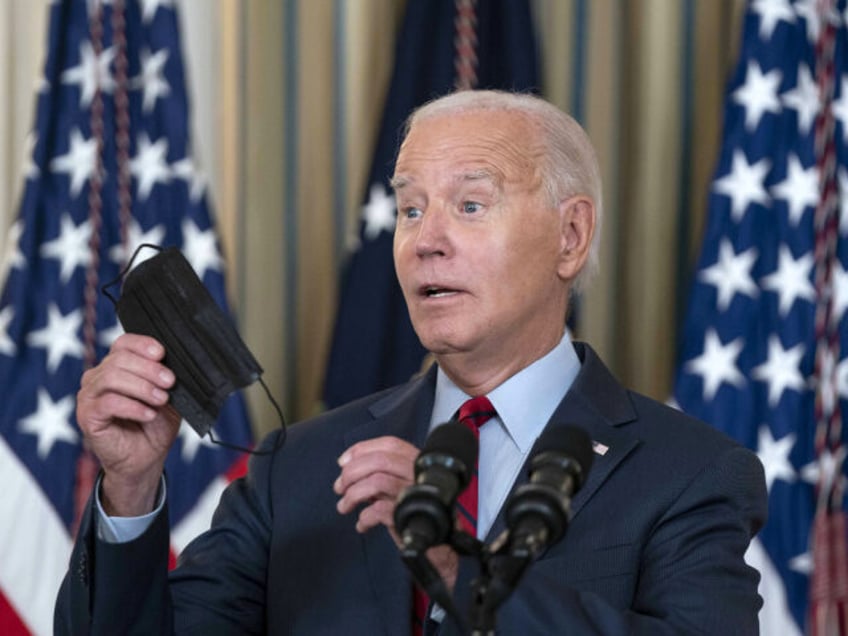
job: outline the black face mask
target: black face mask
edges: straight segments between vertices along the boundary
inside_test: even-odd
[[[125,277],[120,298],[116,300],[106,289],[121,278],[104,286],[103,291],[114,302],[120,322],[126,332],[152,336],[163,345],[166,352],[163,363],[174,372],[176,379],[169,396],[174,407],[201,437],[210,432],[225,400],[233,391],[246,387],[258,380],[268,392],[260,377],[263,371],[227,317],[217,304],[180,251],[175,246],[164,249],[147,245],[161,250],[159,254],[136,267]],[[280,410],[269,393],[269,397],[282,417]]]

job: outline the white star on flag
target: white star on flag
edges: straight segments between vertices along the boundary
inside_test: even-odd
[[[804,347],[801,343],[789,349],[784,349],[777,334],[770,334],[768,344],[768,353],[767,360],[760,365],[752,369],[751,374],[753,378],[768,383],[768,403],[773,408],[777,406],[784,391],[790,389],[800,392],[804,390],[805,384],[800,368],[800,364],[804,353]]]
[[[768,425],[762,425],[759,429],[757,454],[764,468],[767,490],[770,494],[774,480],[779,479],[787,482],[794,481],[797,476],[789,459],[789,455],[795,443],[796,437],[795,433],[789,433],[776,441]]]
[[[170,86],[164,77],[163,70],[169,55],[168,49],[164,48],[151,55],[149,50],[143,49],[140,53],[141,70],[139,75],[131,80],[132,87],[136,89],[142,88],[143,93],[143,110],[147,115],[152,111],[158,98],[167,96],[170,92]]]
[[[836,386],[838,394],[842,399],[848,399],[848,358],[843,358],[836,367],[834,374]]]
[[[23,223],[21,219],[17,219],[9,229],[6,239],[6,244],[3,257],[0,261],[0,282],[5,281],[10,270],[15,269],[23,269],[26,265],[26,261],[20,249],[20,241],[23,231]]]
[[[794,14],[787,0],[754,0],[751,7],[754,12],[758,13],[760,17],[759,34],[761,39],[765,42],[769,41],[778,22],[782,20],[788,23],[794,22]]]
[[[757,258],[757,251],[754,247],[736,254],[730,241],[722,238],[719,248],[719,256],[715,264],[701,271],[699,279],[716,287],[717,293],[717,306],[720,311],[726,311],[737,292],[754,298],[758,293],[758,289],[751,276],[751,270]]]
[[[775,114],[780,113],[781,107],[778,92],[782,77],[781,73],[777,68],[764,74],[757,62],[750,61],[748,65],[745,82],[733,94],[733,99],[745,108],[745,125],[748,130],[756,129],[764,113],[769,112]]]
[[[769,201],[769,196],[764,185],[765,179],[770,169],[770,162],[766,159],[762,159],[753,165],[749,163],[743,151],[737,149],[733,153],[731,171],[714,182],[714,190],[731,198],[731,215],[733,220],[738,223],[743,217],[750,203],[758,203],[765,206]]]
[[[98,88],[103,92],[108,93],[114,90],[114,81],[109,71],[109,67],[114,59],[116,51],[111,47],[102,52],[99,57],[95,53],[90,40],[83,40],[80,45],[80,61],[78,66],[67,69],[62,73],[61,80],[63,84],[80,84],[80,107],[89,107]]]
[[[142,201],[146,201],[155,183],[166,183],[170,181],[171,173],[166,159],[168,150],[168,141],[166,137],[160,137],[155,143],[151,143],[146,133],[138,135],[136,154],[130,161],[130,172],[136,177],[138,185],[138,198]]]
[[[109,255],[111,260],[123,267],[127,264],[141,245],[147,244],[160,246],[165,237],[167,231],[163,225],[157,225],[144,232],[136,218],[131,218],[128,229],[127,244],[117,244],[111,248]],[[132,264],[133,268],[157,254],[157,250],[145,247],[138,252]]]
[[[14,311],[12,305],[8,305],[0,311],[0,355],[13,356],[16,352],[16,347],[14,342],[9,335],[8,328],[14,316]]]
[[[55,403],[44,387],[38,387],[37,410],[32,414],[21,419],[19,423],[20,433],[36,435],[37,439],[37,453],[42,460],[46,459],[56,442],[62,442],[73,444],[78,442],[78,435],[71,424],[70,419],[75,403],[74,395],[67,395]]]
[[[800,131],[805,134],[809,132],[819,110],[819,94],[818,87],[807,65],[803,64],[798,67],[797,83],[795,87],[783,94],[782,98],[785,105],[797,112]]]
[[[813,561],[811,552],[807,551],[793,558],[789,562],[789,566],[791,570],[803,575],[808,576],[812,574],[813,566]]]
[[[843,140],[848,141],[848,75],[841,77],[840,84],[841,90],[838,98],[833,101],[831,106],[833,115],[842,125],[842,130]]]
[[[787,202],[790,225],[798,226],[806,207],[815,207],[819,199],[819,174],[815,165],[805,169],[797,155],[790,154],[787,159],[787,173],[784,179],[772,187],[772,191],[776,198]]]
[[[145,24],[149,24],[153,19],[159,7],[173,7],[172,0],[139,0],[142,7],[142,19]]]
[[[38,140],[38,136],[34,131],[30,131],[25,138],[25,144],[23,170],[23,175],[25,179],[29,180],[38,178],[40,171],[34,160],[34,150]]]
[[[839,218],[839,233],[843,236],[848,235],[848,170],[842,167],[838,169],[839,207],[840,211]]]
[[[832,274],[832,291],[833,295],[832,318],[836,325],[840,322],[848,306],[848,273],[843,267],[840,261],[837,259],[833,265]],[[845,212],[848,213],[848,208]]]
[[[53,158],[50,164],[50,171],[68,174],[71,178],[70,191],[73,197],[77,196],[85,182],[93,175],[96,168],[96,153],[97,149],[96,140],[92,138],[84,139],[79,129],[75,128],[70,133],[70,148],[66,154]]]
[[[193,428],[192,428],[184,418],[181,422],[178,437],[182,441],[181,456],[182,460],[187,463],[191,463],[194,459],[200,447],[213,448],[215,447],[207,435],[201,438]]]
[[[192,203],[196,203],[200,201],[206,189],[206,180],[201,170],[196,168],[192,159],[188,156],[183,159],[172,164],[171,168],[173,176],[185,181],[189,184],[189,195]]]
[[[193,221],[186,219],[182,222],[183,238],[183,244],[182,251],[185,256],[198,276],[202,280],[207,270],[221,271],[223,261],[217,248],[217,240],[213,228],[201,232]]]
[[[838,474],[840,481],[844,483],[845,478],[842,474],[842,466],[846,457],[846,447],[840,446],[835,455],[828,447],[823,450],[818,459],[802,467],[801,472],[801,476],[804,481],[813,485],[817,485],[821,479],[823,485],[822,492],[829,493]]]
[[[386,193],[384,186],[379,183],[374,183],[369,190],[369,199],[363,210],[363,216],[365,223],[364,235],[366,239],[371,240],[375,239],[384,231],[393,232],[396,222],[395,211],[396,205],[394,196]]]
[[[689,361],[686,365],[686,370],[691,373],[701,375],[703,379],[703,392],[705,400],[711,400],[714,396],[723,382],[739,387],[744,386],[745,378],[739,370],[736,364],[736,360],[743,347],[743,338],[738,338],[723,346],[715,329],[710,329],[705,332],[704,348],[701,355]]]
[[[777,293],[779,298],[779,313],[785,317],[789,312],[797,299],[802,299],[813,303],[815,299],[815,290],[810,280],[810,276],[814,265],[812,252],[803,253],[797,260],[793,258],[790,248],[785,243],[780,245],[778,256],[778,267],[774,272],[764,277],[761,281],[761,286],[765,289]]]
[[[82,359],[84,352],[84,347],[77,335],[83,321],[82,309],[75,310],[63,316],[55,303],[48,306],[48,323],[44,328],[30,333],[27,337],[27,342],[30,346],[45,348],[47,352],[47,368],[50,373],[55,373],[64,357],[71,356]]]
[[[124,334],[125,332],[122,326],[118,320],[116,320],[114,325],[109,328],[101,330],[98,336],[98,341],[101,346],[108,348],[110,348],[117,338]]]
[[[38,76],[34,83],[34,89],[37,94],[46,94],[50,88],[50,83],[43,74]]]
[[[820,29],[820,20],[818,15],[817,0],[799,0],[794,4],[795,13],[805,20],[808,40],[813,43],[817,41]]]
[[[60,260],[60,278],[63,283],[67,283],[70,279],[77,267],[87,267],[91,261],[91,252],[89,244],[91,236],[91,222],[87,220],[76,226],[68,213],[64,213],[60,219],[61,227],[59,235],[51,241],[43,243],[40,249],[41,256],[45,258],[54,258]]]
[[[825,349],[821,354],[819,360],[820,367],[818,377],[814,376],[810,378],[810,384],[813,390],[817,389],[821,397],[821,405],[824,418],[828,418],[833,414],[837,401],[837,366],[834,353],[831,349]]]

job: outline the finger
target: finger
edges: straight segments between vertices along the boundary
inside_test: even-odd
[[[394,513],[395,503],[392,501],[381,499],[364,508],[359,514],[356,525],[356,529],[360,534],[380,525],[386,526],[395,538],[394,528]]]
[[[169,396],[166,389],[168,385],[167,378],[164,371],[173,376],[171,372],[166,370],[156,373],[156,369],[142,368],[127,368],[116,365],[109,365],[101,368],[88,371],[84,374],[79,393],[79,398],[83,400],[97,399],[106,394],[116,393],[146,403],[151,406],[158,407],[167,403]],[[156,365],[158,363],[148,363],[140,366]]]
[[[342,514],[346,514],[354,510],[358,505],[370,503],[379,500],[390,500],[393,505],[398,495],[412,481],[398,478],[385,473],[376,473],[350,486],[341,498],[337,504],[337,510]]]
[[[412,454],[413,457],[418,455],[419,451],[415,446],[406,441],[394,436],[383,436],[356,443],[348,448],[339,458],[338,462],[340,466],[344,466],[351,461],[363,455],[382,452],[391,453]]]
[[[334,485],[335,492],[340,495],[344,495],[354,485],[375,475],[386,475],[410,484],[414,477],[414,456],[384,453],[373,453],[367,455],[363,455],[347,464],[342,470]]]
[[[130,374],[138,379],[157,386],[162,389],[169,389],[175,381],[174,373],[159,361],[143,356],[132,350],[121,348],[110,352],[99,365],[88,371],[83,376],[81,387],[95,386],[108,386],[116,373]]]
[[[141,423],[153,421],[159,413],[156,409],[145,403],[116,393],[108,393],[95,400],[88,400],[82,395],[78,397],[77,416],[80,427],[85,434],[93,435],[115,420],[123,420]]]
[[[129,333],[125,333],[116,339],[110,350],[112,352],[124,350],[133,352],[141,356],[154,360],[161,360],[165,354],[164,346],[154,338],[145,335]]]
[[[349,448],[341,457],[339,461],[342,468],[341,474],[334,484],[334,489],[337,494],[343,494],[350,485],[365,478],[374,473],[386,473],[405,480],[412,480],[414,476],[414,462],[419,453],[418,449],[410,443],[395,437],[383,437],[359,443]]]

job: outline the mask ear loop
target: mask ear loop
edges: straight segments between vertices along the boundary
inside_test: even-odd
[[[144,243],[139,245],[133,253],[129,261],[123,270],[121,270],[117,277],[106,283],[101,288],[101,293],[103,294],[112,302],[113,306],[117,307],[117,300],[107,289],[114,286],[124,278],[131,269],[140,251],[145,247],[153,249],[159,252],[163,251],[163,247],[152,244]]]
[[[259,376],[258,381],[264,390],[268,399],[276,411],[280,421],[280,427],[281,433],[272,448],[267,450],[256,450],[225,442],[215,439],[211,427],[207,433],[211,442],[226,448],[255,455],[271,455],[285,444],[287,433],[287,423],[279,405],[273,397],[269,389],[263,379]]]
[[[254,455],[268,455],[272,454],[282,447],[285,442],[287,433],[287,424],[281,408],[274,398],[263,379],[259,376],[258,381],[264,390],[268,399],[274,408],[280,420],[281,433],[272,449],[260,451],[214,439],[211,427],[207,433],[211,442],[222,447]],[[101,291],[112,303],[117,308],[118,300],[107,290],[118,283],[127,275],[141,250],[146,247],[161,252],[165,248],[152,244],[144,243],[139,245],[133,253],[126,267],[112,280],[106,283],[101,287]]]

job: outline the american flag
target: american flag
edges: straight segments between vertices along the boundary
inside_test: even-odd
[[[848,602],[848,585],[844,530],[845,434],[840,422],[848,397],[848,273],[848,18],[845,0],[752,0],[747,7],[739,62],[727,88],[724,116],[724,140],[709,198],[709,214],[683,334],[675,397],[682,409],[713,424],[756,451],[764,466],[769,495],[769,521],[749,550],[748,560],[761,571],[765,604],[760,616],[762,634],[846,633],[844,612]],[[834,529],[828,542],[813,527]]]
[[[3,286],[0,301],[0,481],[4,489],[0,509],[0,634],[51,634],[54,600],[69,559],[76,520],[90,489],[93,462],[86,455],[75,419],[75,395],[85,366],[102,357],[120,330],[113,307],[99,292],[99,287],[115,277],[140,243],[178,245],[218,302],[225,307],[223,262],[209,210],[204,183],[189,142],[188,104],[176,14],[172,0],[59,0],[49,6],[48,52],[37,96],[36,114],[19,214],[12,227],[0,277]],[[241,454],[211,445],[184,423],[167,462],[173,550],[176,554],[208,523],[220,493],[228,481],[245,470]],[[236,395],[227,401],[215,429],[216,438],[244,446],[251,445],[251,434],[242,397]],[[155,254],[148,250],[141,253],[142,259]]]
[[[508,90],[538,90],[537,50],[531,12],[528,0],[409,0],[397,41],[395,64],[371,167],[356,247],[349,258],[342,280],[339,306],[324,388],[324,403],[331,407],[408,380],[421,369],[426,353],[413,330],[394,269],[392,247],[396,208],[389,184],[400,139],[402,124],[413,109],[429,100],[460,88],[496,88]]]

